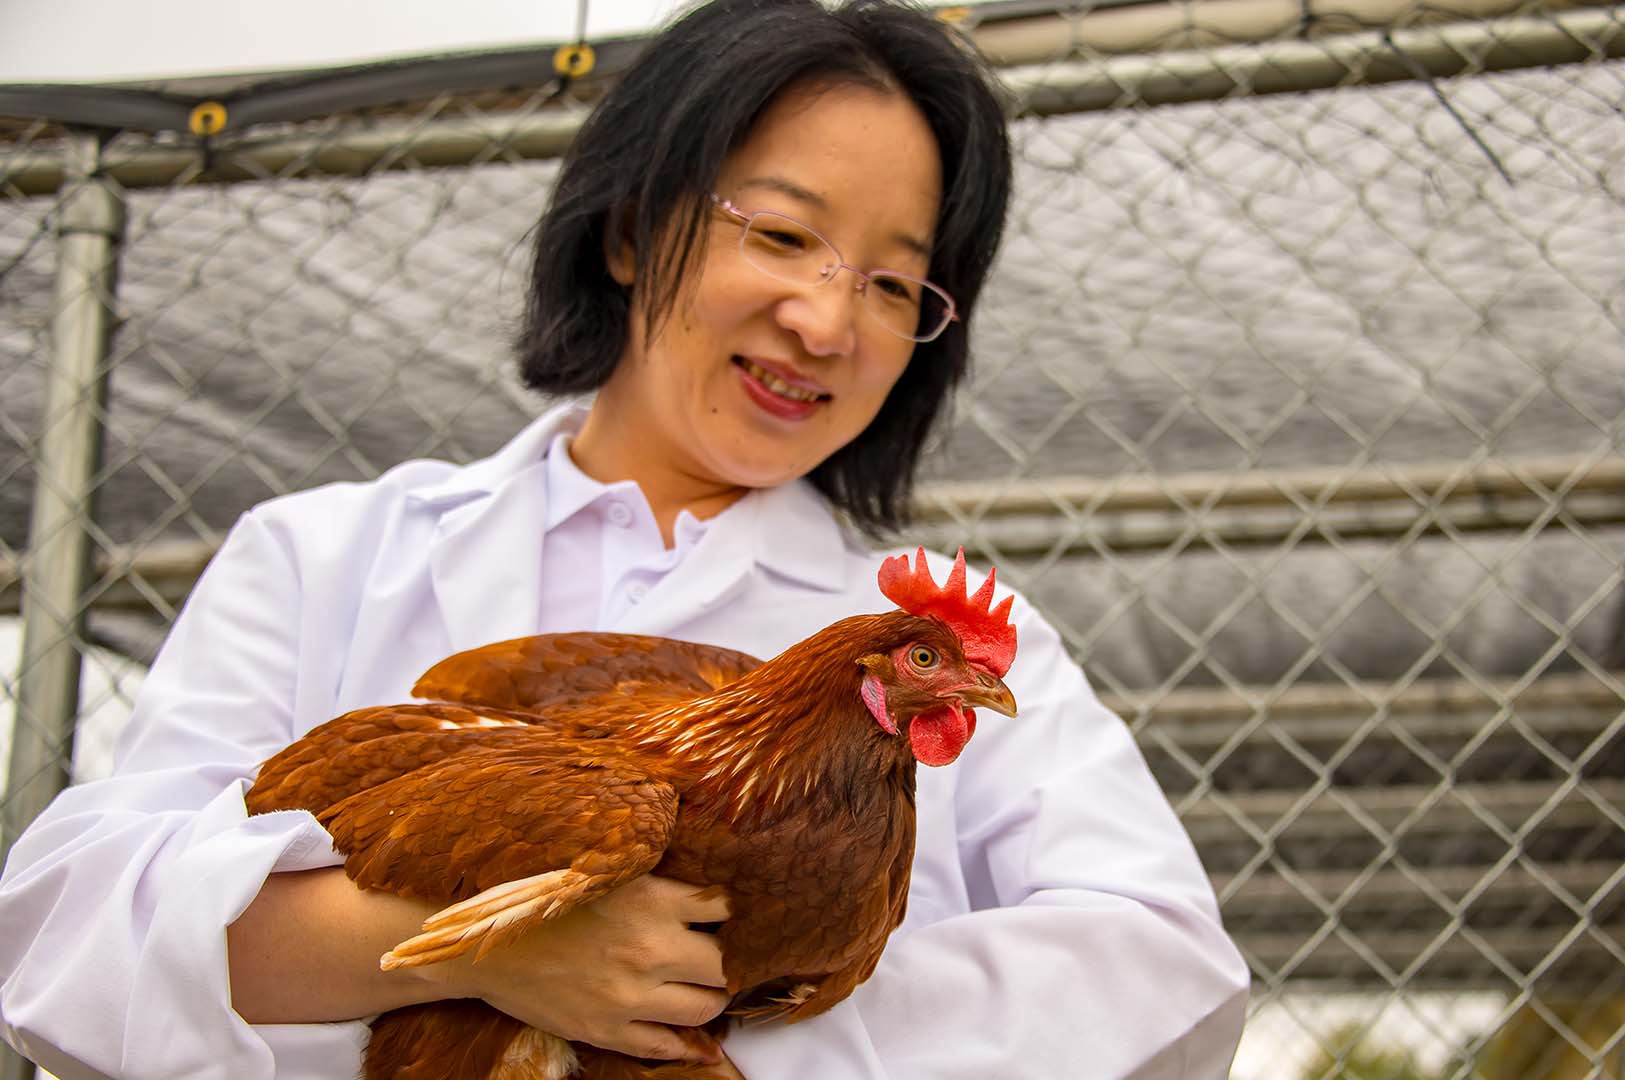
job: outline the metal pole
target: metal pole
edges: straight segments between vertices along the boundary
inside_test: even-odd
[[[126,211],[119,191],[99,174],[100,144],[95,136],[75,136],[67,142],[73,184],[64,192],[58,227],[58,264],[52,327],[53,347],[40,433],[40,453],[33,500],[29,547],[23,562],[23,644],[8,782],[0,834],[0,856],[6,855],[22,830],[68,782],[79,688],[85,588],[90,565],[88,537],[94,474],[99,459],[108,377],[106,361]],[[26,1080],[34,1067],[7,1049],[0,1058],[0,1080]]]

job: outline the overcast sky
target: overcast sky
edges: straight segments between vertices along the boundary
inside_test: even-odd
[[[109,82],[323,67],[385,58],[569,40],[576,36],[577,0],[275,0],[40,0],[0,0],[0,83]],[[637,32],[657,23],[682,6],[682,0],[590,0],[586,35],[590,40]]]

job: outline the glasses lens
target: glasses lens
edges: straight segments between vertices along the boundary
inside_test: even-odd
[[[747,261],[761,272],[790,283],[812,285],[828,282],[840,266],[840,257],[830,244],[806,225],[771,211],[754,213],[741,236],[741,249]],[[930,340],[940,334],[951,318],[951,306],[945,295],[924,281],[903,275],[884,272],[871,275],[862,295],[868,313],[890,332],[914,341]]]
[[[815,284],[825,280],[838,262],[834,249],[808,227],[792,219],[770,212],[762,212],[754,215],[742,237],[742,250],[747,260],[760,270],[782,280],[799,283]]]
[[[928,340],[938,335],[949,321],[948,304],[943,294],[923,281],[898,274],[878,273],[871,276],[864,294],[870,313],[890,331],[900,336],[914,340]]]

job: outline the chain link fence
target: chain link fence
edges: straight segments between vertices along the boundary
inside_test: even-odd
[[[1130,723],[1196,842],[1256,981],[1236,1077],[1561,1079],[1625,1076],[1625,60],[1625,7],[1236,0],[1204,4],[991,5],[942,12],[997,62],[1011,94],[1018,173],[1012,225],[977,327],[977,367],[931,457],[912,541],[977,549],[1048,612],[1107,701]],[[469,460],[493,449],[545,405],[519,390],[506,352],[524,283],[523,243],[584,108],[638,43],[596,43],[597,70],[557,81],[548,52],[393,65],[199,98],[0,87],[0,340],[0,639],[19,659],[0,673],[6,844],[62,780],[100,775],[145,665],[223,530],[253,502],[321,482],[371,477],[413,455]]]

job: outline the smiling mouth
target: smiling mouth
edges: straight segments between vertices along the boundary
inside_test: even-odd
[[[830,395],[809,390],[794,386],[776,375],[745,358],[735,356],[734,361],[756,380],[777,395],[792,401],[811,403],[830,400]]]

